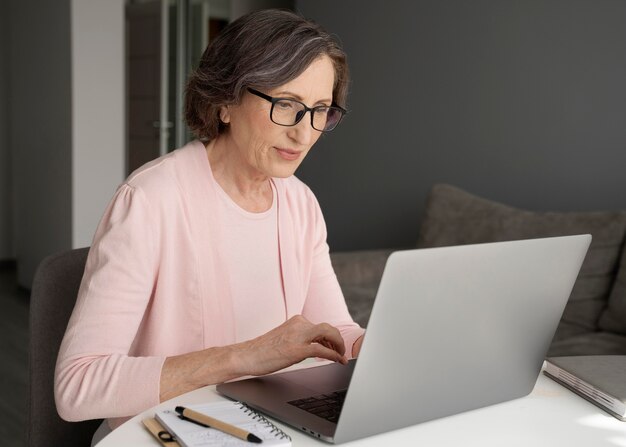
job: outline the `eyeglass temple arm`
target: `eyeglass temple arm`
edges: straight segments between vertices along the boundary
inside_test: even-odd
[[[246,89],[251,93],[266,100],[272,103],[274,98],[261,92],[249,87]]]

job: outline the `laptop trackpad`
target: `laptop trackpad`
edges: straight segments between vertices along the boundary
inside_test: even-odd
[[[348,365],[343,365],[338,363],[334,363],[316,367],[281,373],[275,375],[282,379],[322,394],[324,393],[347,389],[357,360],[351,360]]]

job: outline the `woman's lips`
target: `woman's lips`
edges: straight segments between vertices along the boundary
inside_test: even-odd
[[[282,158],[286,160],[291,161],[297,160],[300,156],[301,152],[296,151],[294,150],[282,148],[277,148],[278,147],[275,148],[277,152],[281,157]]]

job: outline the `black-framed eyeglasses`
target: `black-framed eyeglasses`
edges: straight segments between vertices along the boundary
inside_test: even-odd
[[[323,132],[328,132],[334,129],[339,123],[347,111],[335,104],[328,106],[318,106],[310,108],[303,103],[294,99],[273,97],[270,96],[251,88],[247,88],[249,92],[272,103],[269,119],[276,124],[283,126],[293,126],[299,123],[307,112],[311,112],[311,126],[316,130]]]

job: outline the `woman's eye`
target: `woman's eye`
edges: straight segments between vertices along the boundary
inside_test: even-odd
[[[315,108],[315,114],[318,115],[324,115],[328,114],[329,108],[330,107],[323,106]]]
[[[293,108],[293,104],[291,102],[283,101],[278,101],[275,106],[283,110],[288,110]]]

